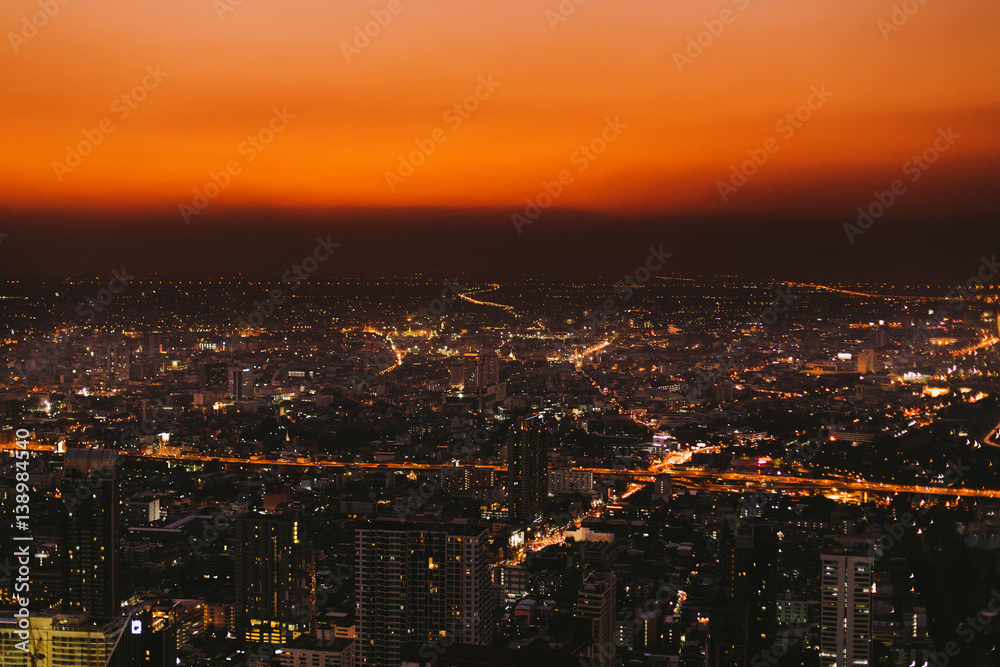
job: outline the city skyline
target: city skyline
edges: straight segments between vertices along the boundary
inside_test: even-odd
[[[1000,165],[1000,5],[979,0],[698,0],[427,0],[164,0],[5,0],[0,5],[3,149],[0,153],[0,667],[996,667],[1000,654],[1000,264],[996,230]]]
[[[939,287],[651,278],[667,256],[649,249],[617,291],[603,281],[539,280],[465,284],[431,278],[309,281],[291,270],[285,282],[148,278],[121,271],[112,279],[64,280],[32,298],[9,298],[0,401],[0,463],[12,482],[0,484],[6,544],[32,533],[26,598],[17,598],[15,554],[0,551],[0,649],[27,667],[29,650],[52,659],[86,648],[87,665],[212,666],[260,659],[270,666],[464,667],[472,663],[668,667],[902,666],[956,652],[986,667],[998,648],[976,613],[994,607],[1000,522],[997,294],[994,285],[944,295]],[[315,251],[299,262],[305,273],[324,255]],[[865,550],[861,562],[839,556],[843,549]]]

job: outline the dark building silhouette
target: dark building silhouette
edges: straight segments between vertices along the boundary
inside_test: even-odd
[[[237,401],[243,401],[252,399],[254,395],[254,390],[256,377],[252,369],[246,369],[237,367],[229,369],[228,381],[230,396]]]
[[[541,512],[547,493],[547,466],[546,435],[542,419],[538,416],[518,420],[508,437],[508,516],[513,521],[533,521]]]
[[[777,632],[777,572],[778,540],[776,528],[768,522],[754,522],[727,529],[720,546],[721,576],[710,616],[711,620],[708,662],[709,667],[740,667],[753,664],[752,660],[774,645]]]
[[[210,387],[226,387],[228,383],[228,379],[227,374],[228,368],[226,363],[207,363],[202,366],[201,378],[203,386]]]
[[[588,656],[597,660],[598,664],[611,664],[615,654],[614,633],[616,609],[616,578],[611,572],[593,572],[584,581],[578,593],[575,609],[575,615],[588,621],[591,629],[591,644],[588,651]]]
[[[305,533],[298,509],[286,508],[279,514],[248,513],[235,520],[236,551],[235,574],[236,591],[235,620],[237,633],[240,638],[251,643],[284,644],[309,631],[315,596],[315,565],[313,552],[305,537]]]
[[[461,358],[451,363],[451,382],[453,386],[460,387],[467,392],[472,392],[478,389],[483,389],[499,382],[500,357],[495,353],[478,352],[480,353],[467,353]]]
[[[453,361],[450,368],[451,380],[451,386],[461,388],[464,393],[476,395],[479,411],[483,411],[486,395],[492,389],[494,391],[499,382],[500,372],[500,357],[494,352],[466,353],[461,359]]]
[[[5,396],[0,399],[0,443],[10,443],[15,441],[15,433],[21,427],[22,419],[22,413],[24,409],[24,401],[11,396]]]
[[[177,626],[168,618],[154,617],[151,609],[147,608],[140,611],[136,610],[127,618],[124,630],[108,663],[108,667],[177,667]]]
[[[95,619],[113,618],[120,615],[119,574],[119,526],[120,504],[117,474],[118,456],[117,452],[102,450],[71,450],[65,454],[60,492],[68,515],[63,531],[64,555],[63,569],[64,589],[62,609],[64,613],[85,614]]]
[[[713,399],[719,403],[731,403],[734,399],[735,384],[729,380],[723,380],[715,384],[713,390]]]
[[[158,332],[147,332],[143,337],[143,352],[146,357],[153,357],[159,354],[162,354],[162,334]]]

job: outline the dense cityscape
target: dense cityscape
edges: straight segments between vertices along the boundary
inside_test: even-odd
[[[0,583],[0,665],[144,665],[330,667],[560,665],[678,667],[740,665],[943,665],[993,665],[1000,652],[1000,514],[997,293],[987,284],[825,284],[668,275],[652,246],[648,261],[620,280],[478,282],[461,276],[326,280],[302,270],[268,281],[235,276],[208,281],[132,275],[124,268],[99,278],[11,281],[3,285],[2,462],[3,558]]]
[[[697,0],[429,0],[1,0],[0,206],[0,667],[1000,667],[1000,187],[1000,2],[979,0]]]

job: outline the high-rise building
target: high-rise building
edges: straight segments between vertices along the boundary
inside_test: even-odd
[[[69,665],[85,667],[103,667],[108,664],[127,631],[127,620],[123,617],[96,624],[83,615],[33,615],[29,620],[27,640],[19,634],[17,622],[0,621],[0,665],[14,667],[32,667],[36,665]],[[27,641],[28,652],[22,651],[23,641]]]
[[[451,361],[450,368],[450,384],[453,389],[457,389],[464,390],[465,382],[466,362],[464,358]]]
[[[494,353],[479,352],[479,353],[466,353],[463,358],[464,373],[462,375],[464,390],[470,391],[487,387],[499,383],[500,357]]]
[[[161,333],[157,332],[147,332],[143,338],[143,352],[146,357],[152,357],[162,353],[162,348]]]
[[[177,657],[178,641],[178,625],[169,613],[156,613],[153,608],[155,604],[144,603],[131,610],[127,619],[127,631],[108,663],[110,667],[118,665],[128,665],[158,667],[176,667],[179,661]]]
[[[131,345],[128,339],[121,341],[113,338],[107,342],[106,346],[103,352],[104,358],[104,369],[108,375],[116,380],[127,381],[131,378]]]
[[[655,478],[653,493],[653,499],[669,503],[671,496],[671,477],[669,473],[658,473]]]
[[[885,347],[889,341],[887,330],[882,326],[869,328],[867,342],[876,347]]]
[[[15,433],[21,426],[24,412],[23,409],[23,401],[13,396],[4,396],[0,398],[0,443],[9,443],[15,441]]]
[[[0,667],[70,666],[75,667],[175,667],[178,662],[175,624],[169,618],[155,618],[148,604],[140,603],[114,619],[97,621],[84,615],[68,614],[33,614],[29,619],[26,627],[28,638],[24,639],[24,627],[11,619],[0,619]]]
[[[226,387],[228,382],[227,373],[227,365],[224,363],[206,363],[202,368],[201,378],[202,384],[206,387]]]
[[[519,419],[510,432],[507,445],[508,481],[508,515],[512,521],[534,521],[541,512],[544,500],[547,496],[547,466],[546,435],[541,417],[537,416],[525,419]]]
[[[388,518],[374,521],[358,529],[356,535],[357,650],[358,667],[380,667],[400,664],[400,648],[410,642],[443,641],[443,647],[452,643],[487,644],[492,640],[492,591],[489,567],[487,531],[470,520],[456,519],[449,522]]]
[[[243,401],[252,399],[254,395],[254,389],[256,377],[252,369],[242,368],[237,367],[229,369],[229,393],[232,398],[237,401]]]
[[[552,495],[561,494],[590,494],[594,492],[593,472],[588,470],[575,470],[570,468],[548,469],[547,474],[548,493]]]
[[[118,453],[105,450],[70,450],[65,454],[60,491],[68,516],[63,528],[64,551],[63,574],[64,583],[63,612],[70,614],[83,614],[95,619],[117,618],[121,611],[117,586],[119,574],[119,523],[120,505],[117,473]]]
[[[616,583],[614,574],[607,572],[592,572],[584,581],[578,594],[575,610],[576,616],[589,620],[591,624],[591,645],[588,653],[591,658],[599,658],[599,664],[609,664],[615,653]]]
[[[477,373],[477,386],[482,387],[486,387],[498,384],[500,376],[500,357],[495,353],[479,353]]]
[[[123,515],[126,525],[130,527],[137,526],[148,526],[160,520],[161,517],[160,498],[143,497],[131,500],[123,504]]]
[[[713,388],[713,397],[716,402],[723,403],[733,402],[734,398],[735,386],[733,382],[729,380],[723,380],[716,383]]]
[[[467,353],[462,358],[452,362],[450,369],[451,378],[450,383],[453,388],[460,389],[466,393],[473,394],[477,397],[479,410],[483,410],[485,397],[490,389],[499,385],[500,357],[495,353],[478,352],[480,353]]]
[[[857,369],[858,373],[863,374],[874,372],[878,370],[876,353],[874,349],[864,349],[858,356],[857,361],[858,364]]]
[[[874,561],[874,548],[871,542],[862,542],[848,547],[837,544],[828,545],[821,557],[821,620],[820,661],[821,667],[864,667],[870,664],[870,655],[872,640],[872,593]]]
[[[284,644],[311,630],[311,613],[315,598],[315,564],[313,551],[306,538],[298,509],[285,508],[275,514],[247,513],[235,520],[236,551],[235,568],[236,591],[235,620],[237,634],[241,639],[253,643]]]
[[[663,614],[660,608],[622,613],[616,618],[615,639],[616,647],[632,650],[652,649],[658,646],[660,639],[659,624]]]
[[[873,660],[878,650],[884,654],[891,653],[897,636],[902,630],[902,625],[895,611],[895,602],[900,601],[894,599],[893,575],[897,568],[897,564],[906,564],[903,559],[880,559],[873,572],[872,619]]]
[[[717,596],[710,615],[711,621],[708,663],[711,667],[739,667],[752,664],[753,658],[774,645],[777,632],[777,574],[778,540],[775,525],[759,521],[737,526],[727,530],[720,544],[720,562],[722,575],[718,583]]]

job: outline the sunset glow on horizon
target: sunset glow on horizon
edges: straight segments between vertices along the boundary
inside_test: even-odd
[[[554,206],[614,212],[822,211],[830,206],[851,210],[854,194],[887,187],[910,158],[933,146],[942,128],[961,136],[940,160],[916,204],[947,211],[949,187],[993,178],[1000,149],[1000,68],[995,37],[1000,31],[1000,6],[975,0],[811,3],[755,0],[584,2],[563,17],[558,0],[349,2],[246,0],[143,2],[69,0],[33,32],[23,22],[41,11],[37,0],[7,0],[0,11],[7,44],[0,66],[6,86],[0,202],[13,209],[176,209],[215,181],[222,184],[213,207],[520,207],[568,169],[573,179],[561,189]],[[730,198],[721,197],[718,183],[755,154],[767,158]],[[894,4],[917,7],[915,13],[893,20]],[[610,122],[621,129],[613,140],[598,140]],[[80,142],[94,144],[89,155],[71,156]],[[366,25],[381,19],[373,37],[359,37]],[[411,173],[399,160],[419,152]]]

